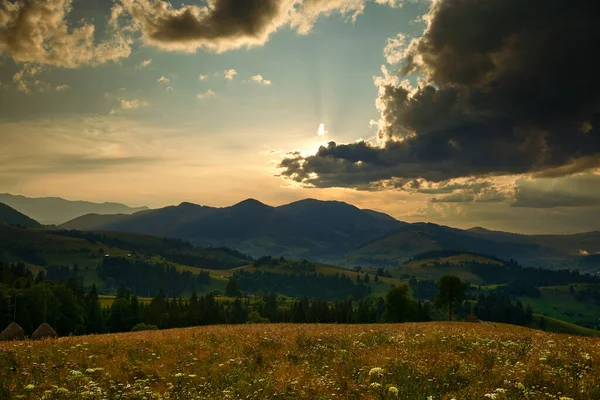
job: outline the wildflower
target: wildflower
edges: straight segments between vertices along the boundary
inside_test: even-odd
[[[376,368],[372,368],[369,372],[369,376],[378,375],[382,375],[384,371],[383,369],[379,367],[374,367]]]
[[[370,384],[370,387],[374,389],[378,389],[381,388],[382,385],[381,384],[377,382],[374,382]]]
[[[35,388],[36,387],[32,384],[28,384],[25,388],[24,387],[25,391],[32,392]]]
[[[388,389],[389,394],[393,395],[394,396],[398,396],[399,392],[399,391],[396,387],[392,386],[391,385]]]

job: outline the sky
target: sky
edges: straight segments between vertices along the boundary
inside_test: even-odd
[[[341,201],[384,212],[407,222],[426,221],[463,228],[482,227],[523,233],[572,233],[600,229],[600,80],[592,57],[600,41],[599,6],[593,2],[518,0],[251,0],[185,0],[183,4],[155,0],[0,0],[0,192],[103,202],[115,201],[137,206],[159,207],[186,202],[225,207],[250,197],[274,206],[306,198]]]

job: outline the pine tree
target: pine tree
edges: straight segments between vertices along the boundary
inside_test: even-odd
[[[235,278],[231,277],[228,282],[225,289],[225,296],[230,297],[238,297],[240,296],[240,292],[238,289],[237,282]]]
[[[87,294],[86,294],[84,302],[84,313],[85,311],[84,321],[86,328],[86,333],[100,333],[104,332],[104,326],[102,318],[102,312],[97,291],[97,287],[94,283]]]

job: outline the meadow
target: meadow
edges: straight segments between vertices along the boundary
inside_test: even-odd
[[[516,326],[482,323],[434,323],[379,324],[377,325],[303,325],[281,324],[201,327],[160,331],[59,338],[53,341],[0,343],[0,399],[421,399],[425,400],[458,399],[600,399],[600,339],[546,333]]]

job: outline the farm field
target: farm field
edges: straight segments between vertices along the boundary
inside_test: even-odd
[[[283,324],[199,327],[161,331],[60,338],[53,341],[0,343],[0,399],[102,399],[106,398],[137,399],[423,399],[600,399],[600,339],[546,333],[509,325],[476,323],[441,323],[437,322],[377,325],[301,325]]]

